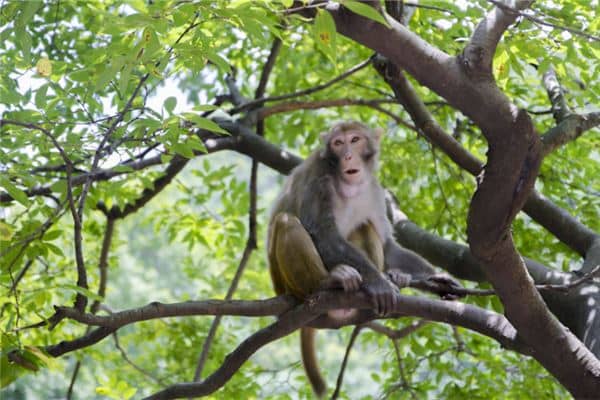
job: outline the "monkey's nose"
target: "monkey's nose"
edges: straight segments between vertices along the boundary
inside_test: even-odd
[[[346,160],[350,160],[352,158],[352,154],[351,153],[347,153],[346,155],[345,153],[344,159]]]

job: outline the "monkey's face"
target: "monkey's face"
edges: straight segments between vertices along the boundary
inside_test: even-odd
[[[331,150],[339,160],[338,165],[338,171],[343,181],[348,184],[355,185],[362,183],[365,179],[370,171],[368,171],[368,161],[373,155],[369,145],[367,136],[362,131],[356,130],[349,130],[335,134],[330,138],[329,145]]]

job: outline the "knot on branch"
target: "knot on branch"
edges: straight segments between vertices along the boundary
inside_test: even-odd
[[[470,78],[474,80],[489,80],[493,79],[492,70],[491,57],[486,57],[486,50],[484,47],[477,45],[469,44],[464,49],[462,53],[457,57],[461,70]]]

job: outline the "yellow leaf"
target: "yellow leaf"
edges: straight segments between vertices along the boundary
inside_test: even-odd
[[[50,76],[52,72],[52,65],[51,61],[47,58],[42,58],[40,59],[39,59],[36,65],[36,69],[39,75],[46,77]]]
[[[0,240],[5,241],[9,241],[13,236],[13,230],[12,226],[7,224],[2,221],[0,221]]]

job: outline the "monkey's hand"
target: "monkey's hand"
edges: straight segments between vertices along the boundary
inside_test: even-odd
[[[335,267],[330,273],[330,277],[333,282],[339,286],[343,287],[344,291],[354,291],[359,290],[360,286],[362,282],[362,277],[358,271],[354,268],[350,266],[344,264],[340,264]]]
[[[392,268],[386,271],[387,277],[400,289],[409,286],[411,279],[410,275],[403,272],[400,269]]]
[[[390,281],[383,276],[379,275],[379,276],[364,283],[363,287],[366,293],[371,297],[375,310],[378,315],[385,316],[394,310],[398,301],[398,290]]]
[[[439,274],[435,274],[428,277],[426,280],[433,283],[437,286],[436,291],[441,298],[445,300],[455,300],[459,298],[464,297],[464,294],[457,294],[457,289],[465,289],[457,280],[450,276],[446,274],[441,273]]]

